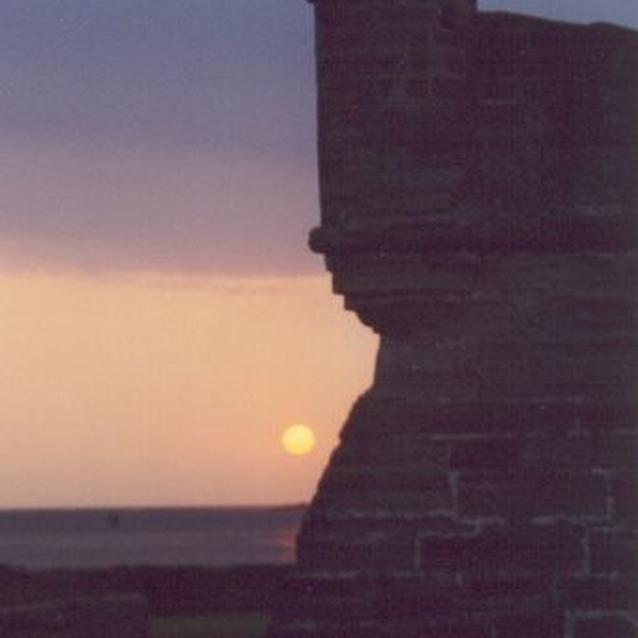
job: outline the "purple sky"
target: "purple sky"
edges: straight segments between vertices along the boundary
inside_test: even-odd
[[[140,270],[250,274],[319,272],[322,262],[305,249],[307,231],[319,219],[316,191],[312,11],[304,0],[6,0],[0,6],[0,133],[4,142],[0,154],[0,267],[123,271]],[[506,9],[577,21],[610,21],[638,27],[638,10],[633,0],[482,0],[483,9]]]

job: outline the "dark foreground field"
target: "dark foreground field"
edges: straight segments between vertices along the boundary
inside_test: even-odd
[[[57,570],[33,572],[26,570],[0,567],[0,609],[74,598],[97,598],[123,594],[140,594],[146,599],[151,620],[153,638],[261,638],[265,633],[271,613],[279,598],[281,585],[290,567],[265,565],[227,568],[161,567],[116,568],[105,570]]]
[[[223,614],[199,617],[182,617],[154,618],[152,624],[152,638],[260,638],[264,635],[268,625],[269,617],[263,614],[246,612],[247,613]]]

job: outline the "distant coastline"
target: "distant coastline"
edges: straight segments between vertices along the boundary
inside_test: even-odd
[[[303,502],[297,503],[271,504],[230,504],[214,505],[208,504],[168,505],[105,505],[101,504],[95,505],[81,505],[75,506],[71,505],[57,506],[20,506],[0,507],[0,518],[5,514],[19,513],[64,512],[102,512],[115,510],[120,511],[156,511],[213,510],[217,511],[234,510],[247,510],[251,511],[260,510],[280,510],[303,509],[307,508],[308,504]]]
[[[306,507],[302,504],[272,506],[250,505],[211,507],[127,507],[0,510],[0,565],[35,570],[66,569],[105,569],[119,567],[166,567],[170,566],[219,567],[241,565],[288,564],[294,561],[294,541]]]

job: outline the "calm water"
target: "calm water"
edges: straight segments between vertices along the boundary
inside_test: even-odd
[[[28,567],[33,569],[106,567],[120,565],[167,565],[218,566],[247,564],[288,563],[294,561],[294,541],[304,510],[301,506],[272,508],[167,508],[121,509],[0,511],[0,564]]]

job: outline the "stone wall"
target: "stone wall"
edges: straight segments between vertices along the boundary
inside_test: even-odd
[[[298,537],[298,563],[271,634],[279,638],[621,638],[638,636],[636,428],[636,289],[635,216],[638,137],[636,132],[638,35],[613,26],[580,27],[505,14],[484,14],[441,0],[316,0],[321,226],[311,234],[311,247],[324,254],[337,293],[381,338],[373,385],[354,405]]]

